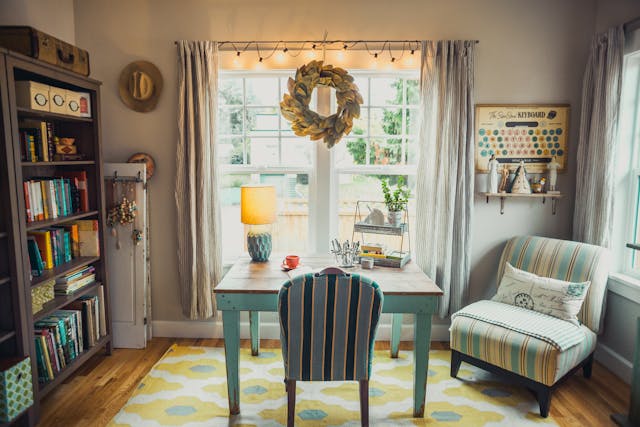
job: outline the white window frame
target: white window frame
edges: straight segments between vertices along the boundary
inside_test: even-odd
[[[372,175],[417,175],[417,164],[336,166],[335,150],[327,150],[323,143],[317,142],[311,152],[311,162],[309,166],[284,166],[219,164],[223,175],[242,174],[307,174],[309,182],[308,252],[323,253],[328,252],[330,239],[338,235],[338,192],[339,174]],[[246,127],[246,107],[270,107],[261,105],[244,105],[246,94],[246,84],[244,79],[251,78],[278,77],[292,76],[296,70],[246,71],[222,70],[219,75],[219,79],[230,78],[243,78],[243,104],[237,106],[243,109],[243,133],[239,135],[218,134],[219,138],[243,138],[243,158],[246,162],[248,149],[245,138],[251,138]],[[382,78],[401,78],[405,79],[418,78],[419,70],[399,70],[392,72],[381,72],[374,70],[352,71],[352,75]],[[330,88],[317,88],[318,113],[328,115],[334,101]],[[403,85],[403,103],[396,107],[402,109],[402,135],[390,135],[386,138],[408,138],[406,131],[406,110],[416,106],[406,104],[406,85]],[[389,105],[368,105],[367,108],[389,108]],[[280,129],[287,125],[286,121],[280,116]],[[279,160],[281,157],[281,134],[279,134]],[[319,212],[319,206],[328,206],[327,211]],[[402,158],[406,160],[404,142],[402,148]],[[366,138],[386,137],[382,135],[372,137],[368,131]],[[369,148],[365,158],[369,160]],[[368,88],[370,96],[371,87],[369,83]],[[235,108],[231,105],[223,108]],[[367,120],[371,120],[370,113]]]

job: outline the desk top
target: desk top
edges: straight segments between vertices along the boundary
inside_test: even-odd
[[[280,268],[283,255],[273,254],[270,261],[262,263],[258,262],[252,262],[248,255],[241,256],[214,290],[215,293],[226,293],[277,294],[284,282],[290,279],[289,275]],[[358,273],[377,282],[385,295],[403,295],[438,296],[443,294],[440,288],[413,262],[409,262],[403,269],[377,266],[370,270],[362,269],[360,265],[350,268],[342,269],[349,273]],[[329,255],[309,255],[300,257],[301,266],[309,267],[315,271],[330,266],[335,266],[335,258]]]

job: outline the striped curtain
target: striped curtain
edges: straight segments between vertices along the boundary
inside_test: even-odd
[[[422,41],[421,89],[421,106],[422,122],[420,130],[420,140],[421,147],[417,175],[417,245],[416,262],[444,291],[444,296],[440,299],[438,312],[442,318],[463,307],[467,295],[470,260],[471,223],[473,207],[474,179],[474,142],[473,138],[474,116],[474,61],[475,41]]]
[[[218,53],[217,43],[208,41],[178,41],[178,125],[177,170],[175,196],[178,222],[178,265],[181,294],[181,303],[184,315],[191,319],[207,319],[215,314],[215,304],[212,289],[222,279],[220,210],[218,197],[215,158],[215,144],[217,103]]]
[[[573,240],[609,247],[612,230],[614,183],[614,161],[615,157],[617,125],[620,103],[623,62],[624,30],[620,25],[594,37],[583,81],[582,103],[577,155],[576,193],[574,217]]]

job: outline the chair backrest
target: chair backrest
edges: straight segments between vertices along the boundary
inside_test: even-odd
[[[278,303],[281,331],[281,341],[286,379],[307,381],[356,380],[369,379],[373,354],[373,345],[383,302],[383,293],[374,281],[356,274],[327,274],[309,273],[295,277],[284,284],[279,293]]]
[[[599,332],[604,316],[604,306],[607,281],[610,268],[610,255],[608,250],[602,247],[583,243],[533,236],[520,236],[512,238],[508,241],[503,251],[498,270],[498,287],[503,276],[506,262],[510,263],[513,267],[533,273],[539,276],[554,278],[565,281],[576,282],[591,281],[590,286],[578,318],[581,322],[595,332]]]

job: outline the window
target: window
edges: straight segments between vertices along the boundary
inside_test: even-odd
[[[625,56],[619,125],[619,135],[618,150],[616,162],[618,171],[615,185],[616,191],[615,198],[613,243],[616,255],[615,259],[622,260],[623,265],[617,266],[619,270],[635,276],[640,277],[640,251],[625,248],[626,243],[640,243],[640,50]]]
[[[253,72],[230,72],[221,73],[219,89],[218,160],[222,168],[222,193],[223,253],[225,260],[231,260],[245,250],[245,227],[240,223],[239,202],[240,186],[249,182],[272,183],[277,187],[278,203],[278,219],[272,230],[274,251],[307,253],[328,251],[330,238],[351,239],[356,200],[381,200],[381,179],[389,179],[392,184],[402,175],[415,196],[415,176],[417,159],[418,113],[419,98],[417,72],[398,71],[392,74],[376,72],[352,72],[364,98],[360,118],[355,121],[352,133],[329,151],[322,145],[294,135],[285,119],[280,116],[279,105],[293,71]],[[335,97],[322,95],[316,89],[312,102],[316,111],[334,110]],[[409,212],[413,235],[415,220],[414,203],[411,199]],[[398,244],[393,240],[376,239],[377,243]]]

